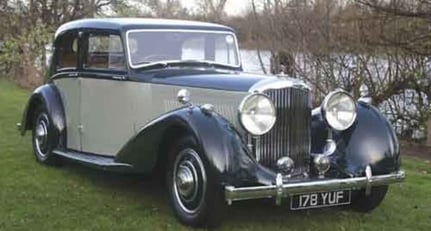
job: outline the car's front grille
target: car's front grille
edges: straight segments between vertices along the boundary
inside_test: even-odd
[[[277,119],[273,129],[266,134],[256,138],[254,142],[256,158],[262,165],[275,169],[277,161],[280,157],[289,156],[295,163],[295,168],[293,174],[301,174],[309,171],[311,132],[311,110],[310,93],[308,89],[298,88],[293,88],[274,89],[264,91],[274,102],[277,112]]]

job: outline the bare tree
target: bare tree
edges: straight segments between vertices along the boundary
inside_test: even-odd
[[[200,0],[198,3],[200,9],[202,14],[205,16],[207,20],[217,22],[221,22],[225,13],[225,9],[227,1],[228,0]]]
[[[179,0],[144,0],[144,4],[150,8],[152,16],[166,18],[183,18],[187,16],[188,12],[186,8],[184,8]]]

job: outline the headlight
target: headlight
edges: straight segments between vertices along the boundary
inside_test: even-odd
[[[346,92],[342,90],[337,90],[332,92],[327,96],[325,98],[321,107],[323,116],[326,121],[332,128],[336,130],[341,131],[345,130],[352,126],[355,121],[357,113],[356,110],[356,104],[352,97]]]
[[[239,116],[240,122],[245,129],[253,135],[262,135],[268,132],[272,128],[275,123],[276,119],[276,110],[274,105],[271,99],[266,96],[262,94],[253,94],[244,98],[239,107]]]

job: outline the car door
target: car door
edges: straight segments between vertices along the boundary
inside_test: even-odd
[[[52,82],[56,85],[59,90],[60,96],[62,100],[65,112],[67,136],[67,148],[70,149],[80,151],[81,149],[81,129],[80,125],[81,115],[81,94],[80,79],[78,73],[79,65],[80,61],[79,54],[81,48],[80,35],[78,31],[72,31],[58,36],[60,37],[56,40],[53,62],[50,67],[54,74],[52,77]]]
[[[83,152],[112,156],[116,154],[120,149],[134,134],[134,120],[130,118],[133,114],[134,101],[133,90],[133,82],[125,81],[127,78],[127,71],[123,45],[120,34],[95,31],[84,33],[84,44],[83,67],[81,73],[81,124],[82,128],[81,139]]]

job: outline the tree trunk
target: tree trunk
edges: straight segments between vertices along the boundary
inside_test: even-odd
[[[431,147],[431,115],[428,120],[428,124],[427,128],[428,126],[427,131],[428,131],[427,134],[427,139],[426,146]]]

